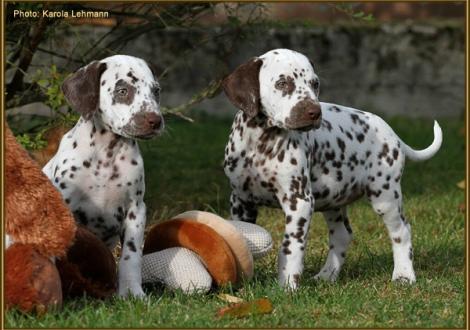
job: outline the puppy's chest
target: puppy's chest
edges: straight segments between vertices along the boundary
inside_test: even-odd
[[[271,141],[264,141],[261,138],[258,142],[248,146],[242,144],[236,146],[234,152],[229,151],[225,159],[225,170],[232,184],[237,186],[239,192],[245,195],[250,199],[257,203],[272,206],[277,206],[279,199],[288,194],[290,190],[300,193],[304,193],[309,190],[307,186],[309,179],[308,169],[310,153],[305,151],[306,149],[300,147],[300,142],[287,139],[274,139]],[[230,142],[228,147],[230,150]]]
[[[143,176],[139,175],[138,170],[131,168],[127,168],[119,162],[111,163],[108,167],[103,164],[98,165],[98,160],[92,161],[88,171],[83,171],[76,182],[70,182],[72,187],[64,197],[68,200],[70,207],[74,214],[76,221],[86,226],[93,232],[110,246],[116,243],[116,240],[123,227],[125,218],[132,204],[143,195],[144,187]],[[95,175],[96,170],[100,173]],[[120,169],[118,172],[115,167]]]
[[[141,183],[136,179],[134,175],[130,176],[124,175],[118,175],[113,171],[108,171],[104,170],[102,175],[90,176],[83,175],[81,182],[77,183],[76,190],[82,190],[83,194],[87,196],[88,199],[92,199],[97,206],[103,209],[110,207],[121,205],[127,205],[135,194],[136,190],[141,189]],[[115,179],[111,179],[114,175]]]
[[[61,164],[55,174],[56,185],[61,189],[65,199],[73,211],[79,210],[88,218],[99,219],[99,222],[115,222],[119,217],[119,213],[124,213],[131,201],[143,196],[144,190],[143,162],[138,149],[122,144],[111,144],[111,149],[108,142],[103,148],[98,144],[95,149],[77,150],[70,156],[65,164]]]

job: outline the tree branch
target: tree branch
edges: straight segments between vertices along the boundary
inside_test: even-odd
[[[34,27],[31,37],[25,35],[23,44],[19,58],[18,68],[15,73],[11,81],[7,86],[7,92],[6,99],[9,100],[12,96],[16,90],[21,90],[23,84],[24,74],[28,69],[29,65],[30,65],[35,52],[39,44],[42,40],[48,25],[48,21],[46,17],[41,17],[38,22]]]
[[[212,98],[217,95],[220,91],[221,84],[223,79],[219,77],[218,79],[211,81],[208,86],[199,92],[192,96],[192,98],[187,102],[176,107],[170,108],[165,107],[161,109],[164,114],[171,114],[179,117],[191,122],[194,120],[184,115],[183,112],[185,112],[191,107],[203,101],[203,100]]]
[[[41,47],[37,47],[37,51],[38,51],[52,55],[52,56],[68,60],[69,61],[76,63],[83,64],[83,61],[79,59],[73,58],[71,56],[67,56],[50,50]]]

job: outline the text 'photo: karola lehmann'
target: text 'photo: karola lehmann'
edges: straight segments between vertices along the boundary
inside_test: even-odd
[[[42,18],[40,17],[49,18],[109,18],[109,11],[99,11],[77,10],[52,10],[44,9],[42,10],[14,10],[13,15],[14,18]]]

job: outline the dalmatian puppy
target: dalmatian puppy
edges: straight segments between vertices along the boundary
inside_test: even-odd
[[[77,123],[62,139],[57,154],[44,166],[43,171],[62,194],[65,201],[73,212],[77,222],[85,226],[103,240],[112,250],[120,239],[122,248],[118,267],[119,275],[119,296],[145,296],[141,286],[142,245],[146,220],[146,207],[143,200],[145,190],[143,161],[136,139],[148,139],[158,134],[163,130],[164,124],[159,108],[160,86],[153,73],[144,60],[132,56],[116,55],[91,63],[77,71],[64,81],[62,87],[65,97],[74,110],[82,114]]]
[[[400,183],[406,158],[417,161],[431,158],[439,149],[442,142],[442,132],[437,122],[434,123],[434,140],[430,146],[420,151],[413,150],[400,139],[386,122],[374,114],[339,105],[319,102],[319,79],[309,59],[300,53],[286,49],[277,49],[268,52],[241,65],[223,81],[223,88],[228,98],[240,111],[236,114],[225,153],[224,169],[232,188],[231,201],[231,213],[233,220],[256,222],[258,205],[281,207],[285,215],[285,232],[279,253],[278,268],[280,285],[294,289],[298,287],[303,267],[304,254],[310,221],[314,211],[322,212],[329,229],[329,251],[326,262],[315,278],[335,281],[344,262],[348,246],[352,239],[352,232],[347,213],[347,205],[365,195],[377,214],[381,216],[388,230],[393,249],[394,267],[392,279],[415,283],[415,275],[412,262],[413,256],[410,225],[404,216]]]

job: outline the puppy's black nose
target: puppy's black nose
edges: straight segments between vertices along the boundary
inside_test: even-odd
[[[145,114],[145,120],[149,126],[153,129],[157,129],[161,127],[162,123],[162,117],[159,115],[153,112],[149,112]]]

